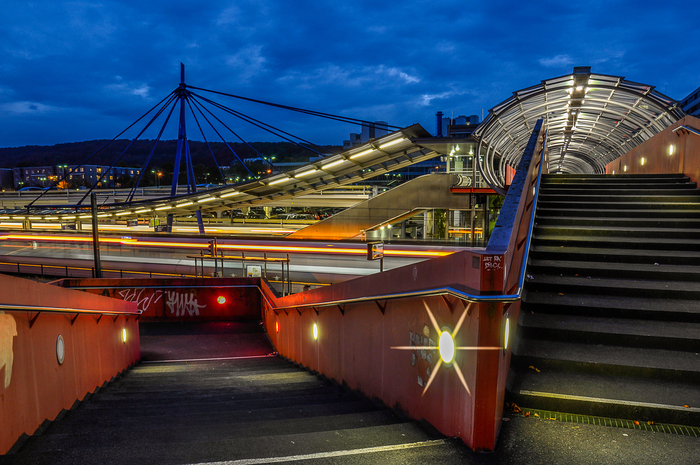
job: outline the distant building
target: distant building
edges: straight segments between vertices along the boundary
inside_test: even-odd
[[[354,133],[350,133],[350,140],[343,140],[343,150],[348,150],[352,148],[366,143],[373,139],[386,135],[389,131],[387,122],[383,121],[375,121],[374,123],[370,123],[362,126],[362,131],[360,134]]]
[[[689,95],[682,99],[679,103],[684,112],[689,115],[700,117],[700,87],[690,93]]]
[[[137,177],[141,172],[141,168],[131,167],[113,167],[98,165],[59,165],[55,166],[21,167],[12,168],[14,189],[32,186],[37,187],[49,187],[54,185],[67,175],[66,180],[68,184],[75,181],[83,181],[92,185],[99,181],[98,187],[105,188],[123,187],[118,184],[123,177]]]
[[[463,115],[453,118],[449,117],[445,117],[441,111],[438,111],[436,115],[436,137],[469,137],[479,124],[480,123],[478,115],[472,115],[468,117]]]
[[[14,188],[13,175],[13,170],[8,168],[0,168],[0,189],[5,190],[10,190]]]

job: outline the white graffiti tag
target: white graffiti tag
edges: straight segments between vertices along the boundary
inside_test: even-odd
[[[199,310],[206,307],[206,304],[200,305],[193,292],[187,293],[181,293],[178,291],[166,291],[166,304],[171,314],[174,313],[176,317],[188,315],[192,316],[199,315]]]
[[[150,294],[143,295],[146,289],[132,289],[120,290],[118,293],[124,301],[132,302],[136,302],[138,309],[144,312],[154,303],[158,302],[162,296],[162,290],[155,290]]]

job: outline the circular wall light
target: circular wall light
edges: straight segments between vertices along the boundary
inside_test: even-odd
[[[57,360],[59,365],[62,365],[64,363],[65,355],[65,345],[63,337],[59,334],[56,341],[56,354]]]
[[[217,303],[221,304],[225,304],[226,303],[226,299],[225,296],[221,295],[217,297]]]
[[[448,329],[440,332],[438,347],[441,359],[446,364],[451,363],[454,359],[455,354],[455,350],[454,341],[452,336]]]

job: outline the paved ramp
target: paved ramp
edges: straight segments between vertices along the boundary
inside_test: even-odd
[[[402,184],[379,195],[362,202],[333,216],[291,234],[287,237],[298,239],[315,239],[338,240],[347,239],[359,236],[361,232],[390,221],[402,221],[416,214],[422,213],[429,209],[466,209],[468,204],[468,196],[455,194],[450,191],[451,187],[458,183],[458,175],[448,173],[437,173],[422,176]]]

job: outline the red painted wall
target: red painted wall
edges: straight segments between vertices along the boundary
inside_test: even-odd
[[[242,319],[260,319],[261,302],[258,288],[259,278],[183,278],[165,279],[161,278],[125,279],[101,279],[85,278],[83,279],[67,279],[55,282],[60,286],[78,289],[88,292],[136,303],[139,310],[143,311],[141,321],[214,321]],[[223,297],[223,302],[219,302],[219,297]]]
[[[625,174],[646,174],[683,173],[695,182],[700,182],[700,136],[683,131],[672,132],[675,128],[684,125],[700,131],[700,119],[692,116],[687,116],[682,119],[606,166],[606,174]],[[669,151],[673,145],[673,154]]]
[[[86,314],[80,315],[72,321],[76,314],[40,313],[30,328],[30,320],[37,314],[24,311],[0,311],[0,423],[0,453],[5,454],[23,433],[30,435],[46,420],[53,420],[64,409],[70,409],[75,402],[140,359],[140,346],[138,326],[135,316],[101,317]],[[0,275],[0,285],[3,291],[0,297],[0,304],[39,305],[74,309],[135,311],[135,304],[55,287],[26,280]],[[65,358],[62,365],[57,362],[56,348],[58,334],[64,338]],[[123,328],[127,333],[127,343],[121,340]]]

